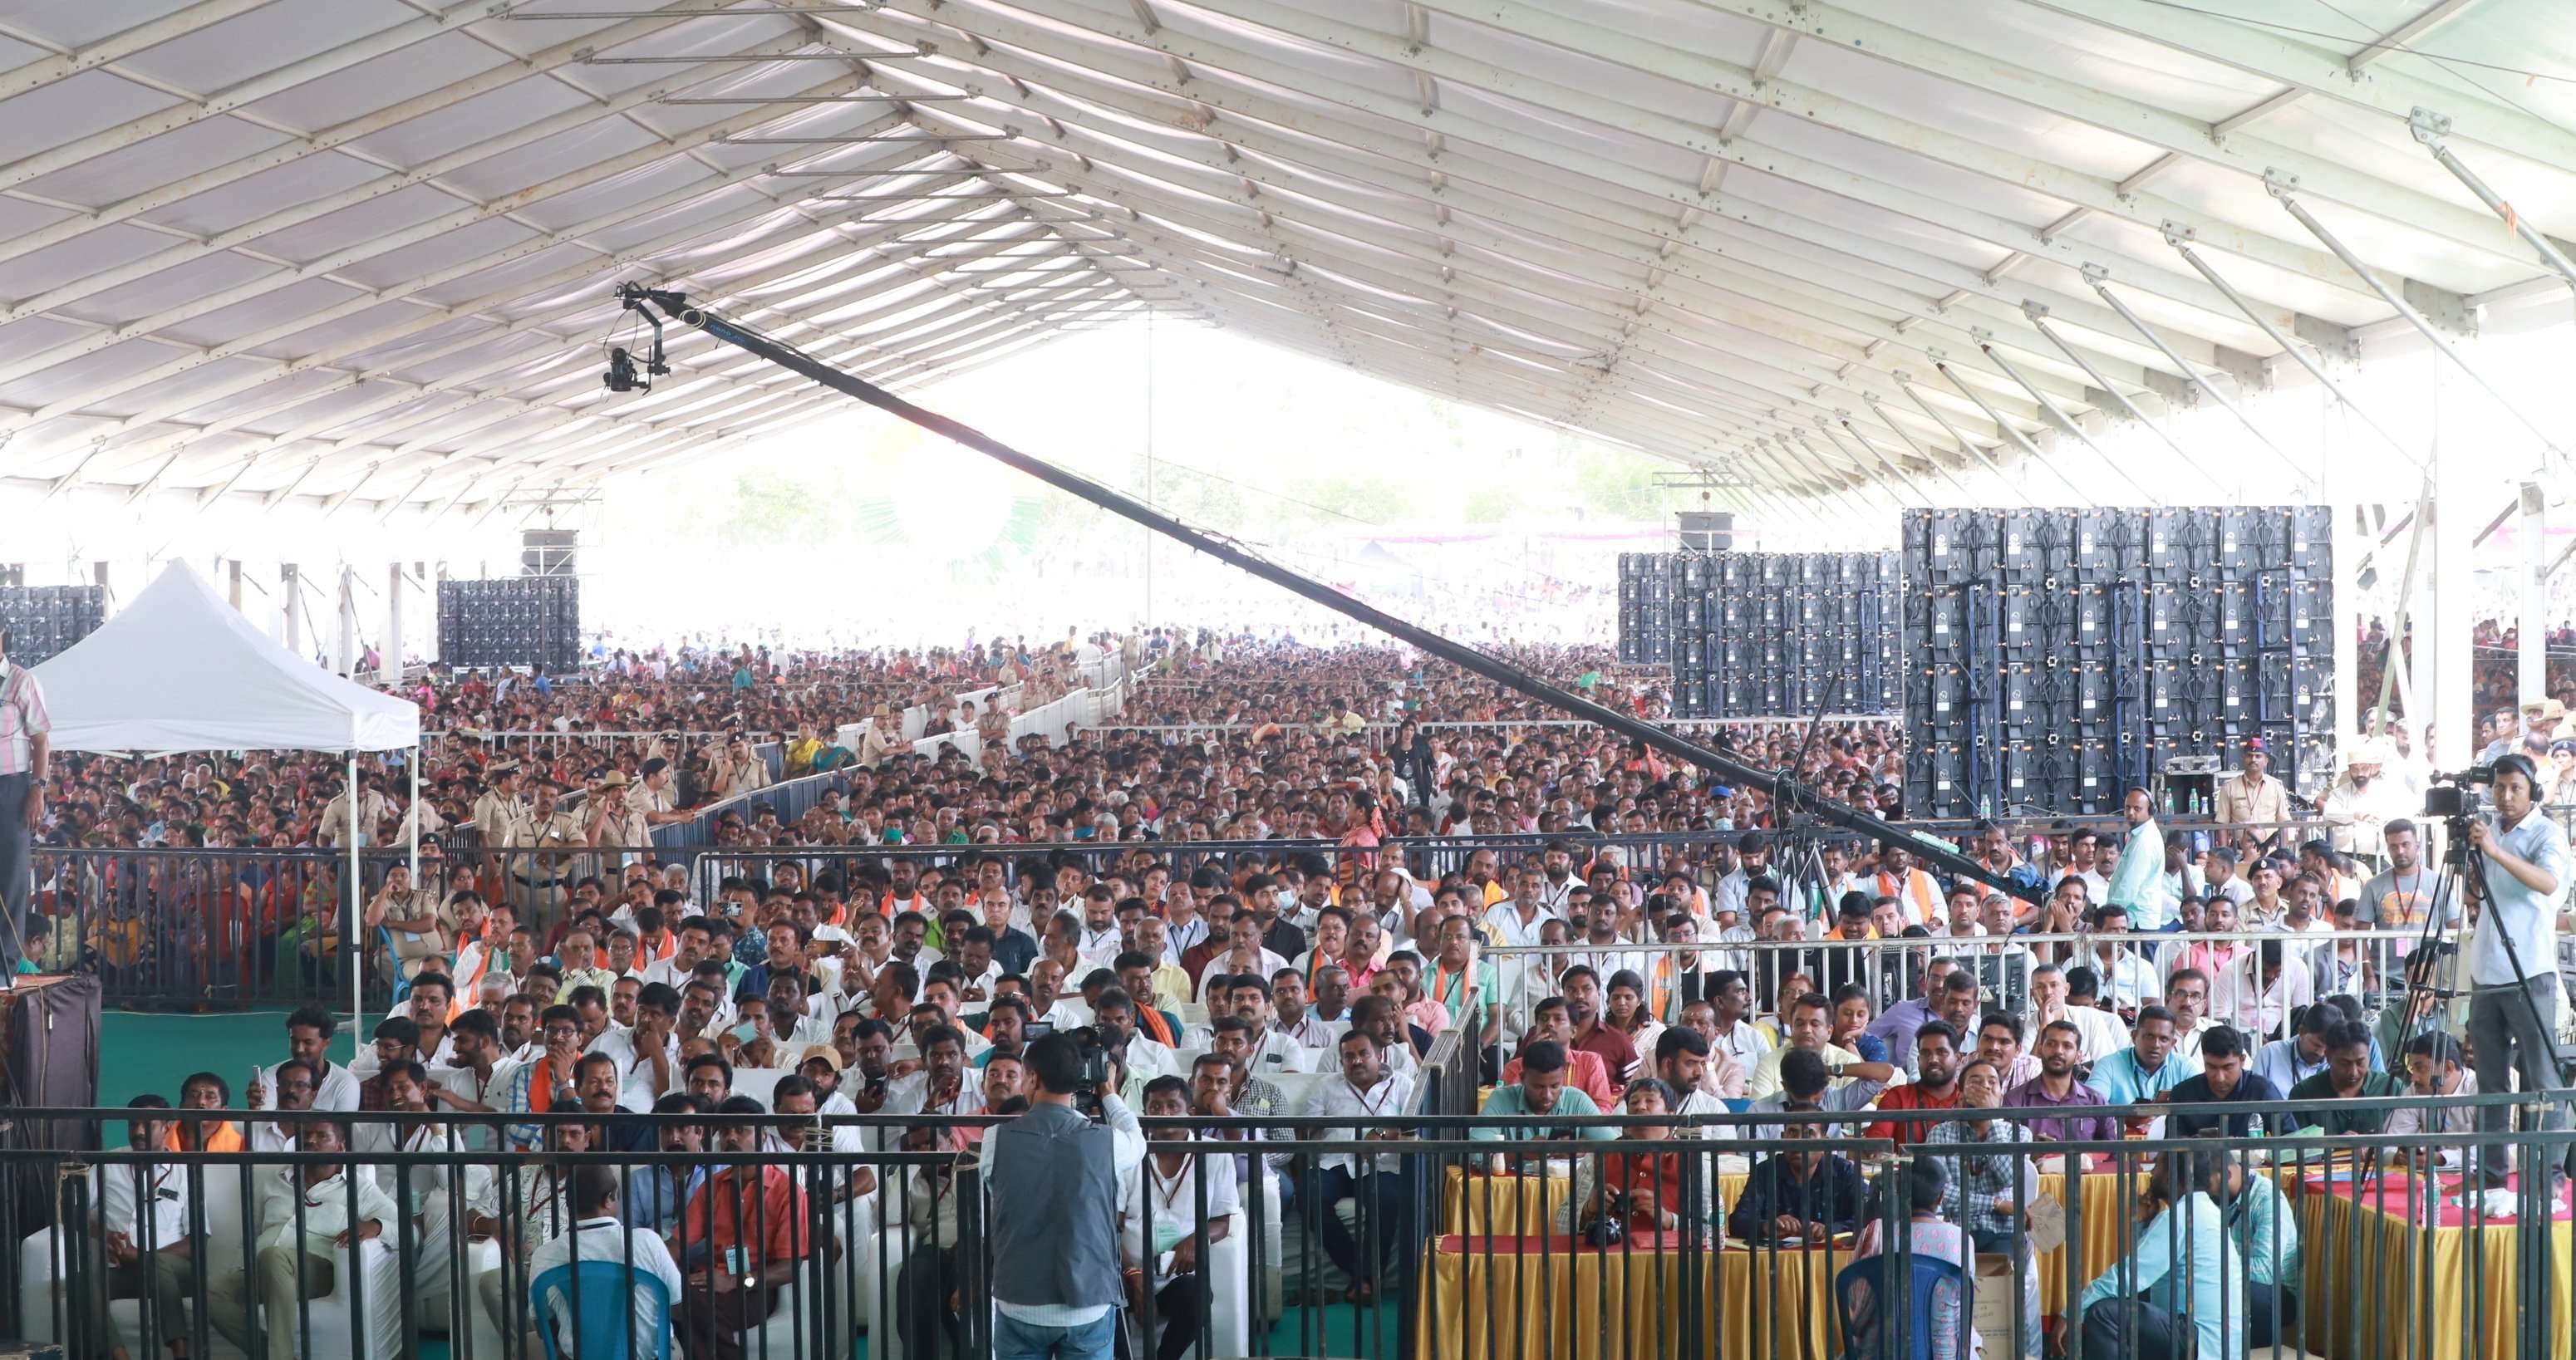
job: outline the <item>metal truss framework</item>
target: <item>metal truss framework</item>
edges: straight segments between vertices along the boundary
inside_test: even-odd
[[[2343,400],[2360,337],[2411,327],[2444,351],[2487,303],[2563,288],[2576,275],[2548,226],[2576,210],[2576,132],[2433,55],[2439,41],[2528,20],[2498,0],[2441,0],[2350,42],[2125,0],[1755,0],[1341,0],[895,0],[790,13],[763,0],[648,0],[610,16],[565,0],[346,0],[325,26],[275,0],[110,0],[0,21],[0,116],[22,135],[0,171],[0,476],[42,486],[444,514],[611,480],[820,417],[835,400],[685,334],[651,395],[607,402],[595,377],[609,283],[634,276],[685,289],[890,388],[910,389],[1147,309],[1217,325],[1453,398],[1626,445],[1722,477],[1744,503],[1918,504],[2035,458],[2061,482],[2176,499],[2208,472],[2183,448],[2152,474],[2118,466],[2088,432],[2204,400],[2230,411],[2288,361]]]

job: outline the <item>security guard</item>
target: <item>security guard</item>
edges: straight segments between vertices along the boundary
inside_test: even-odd
[[[521,918],[533,927],[548,926],[560,915],[574,870],[574,857],[562,854],[533,853],[513,855],[512,877],[518,886]],[[588,833],[580,816],[560,806],[561,786],[540,775],[535,784],[535,803],[521,829],[526,840],[515,843],[541,852],[588,845]]]

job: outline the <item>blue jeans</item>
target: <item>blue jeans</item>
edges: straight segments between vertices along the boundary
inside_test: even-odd
[[[1088,1325],[1069,1328],[1031,1325],[1014,1318],[1007,1312],[996,1308],[992,1326],[992,1341],[994,1360],[1108,1360],[1112,1356],[1119,1315],[1115,1308]]]

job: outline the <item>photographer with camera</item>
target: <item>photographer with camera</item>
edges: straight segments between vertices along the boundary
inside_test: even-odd
[[[2478,903],[2475,928],[2468,950],[2471,992],[2468,1031],[2480,1090],[2506,1091],[2509,1073],[2518,1073],[2524,1092],[2559,1091],[2567,1084],[2558,1068],[2555,1040],[2558,994],[2548,971],[2556,956],[2557,909],[2572,874],[2566,833],[2538,809],[2538,776],[2530,759],[2517,753],[2498,758],[2492,768],[2493,816],[2477,816],[2464,790],[2456,791],[2460,807],[2443,807],[2439,789],[2428,797],[2428,813],[2447,813],[2479,862],[2479,872],[2462,876]],[[2491,1189],[2502,1186],[2509,1171],[2500,1146],[2481,1148],[2481,1181]],[[2545,1131],[2566,1127],[2565,1105],[2555,1100],[2543,1108],[2540,1123]],[[2491,1106],[2479,1110],[2482,1132],[2504,1129],[2508,1108]],[[2544,1195],[2555,1193],[2555,1168],[2541,1168]]]
[[[990,1129],[983,1141],[979,1165],[989,1191],[993,1224],[993,1352],[998,1360],[1108,1360],[1118,1331],[1115,1313],[1125,1297],[1119,1239],[1120,1186],[1144,1159],[1145,1143],[1139,1124],[1115,1091],[1106,1055],[1087,1034],[1066,1031],[1041,1037],[1026,1050],[1028,1112]],[[1095,1122],[1076,1111],[1077,1096],[1096,1095],[1102,1116]]]

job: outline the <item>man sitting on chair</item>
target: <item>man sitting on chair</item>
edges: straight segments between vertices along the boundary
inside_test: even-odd
[[[584,1164],[574,1169],[571,1180],[576,1226],[536,1247],[528,1262],[533,1318],[541,1328],[548,1317],[553,1324],[548,1352],[557,1357],[593,1351],[639,1357],[658,1353],[669,1334],[671,1309],[679,1297],[682,1283],[679,1270],[662,1238],[648,1230],[629,1227],[622,1221],[617,1168]],[[637,1272],[635,1277],[622,1277],[615,1294],[632,1296],[632,1318],[588,1316],[582,1312],[580,1274],[596,1261]],[[657,1302],[643,1285],[642,1275],[660,1280],[664,1292]],[[570,1279],[549,1278],[558,1270],[569,1268]],[[588,1334],[588,1345],[576,1345],[576,1333]],[[632,1328],[624,1339],[618,1335],[619,1328]]]

